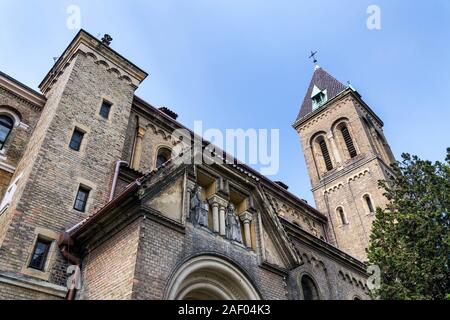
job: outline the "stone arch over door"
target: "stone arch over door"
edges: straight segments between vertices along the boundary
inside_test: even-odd
[[[166,299],[171,300],[259,300],[260,296],[258,292],[246,275],[240,269],[230,262],[217,256],[209,255],[202,255],[190,259],[178,268],[171,278],[166,291]]]

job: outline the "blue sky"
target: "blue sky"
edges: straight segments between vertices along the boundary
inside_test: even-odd
[[[81,26],[93,35],[111,34],[114,38],[111,47],[151,74],[137,91],[137,95],[157,106],[168,106],[178,113],[180,122],[192,128],[195,120],[202,120],[205,128],[280,128],[280,173],[270,178],[284,181],[292,192],[313,203],[309,181],[298,136],[292,126],[313,72],[313,64],[307,59],[310,49],[319,50],[319,64],[343,83],[349,81],[362,94],[363,98],[385,122],[385,133],[397,158],[406,151],[431,160],[443,160],[449,143],[450,105],[446,95],[450,90],[450,0],[420,1],[349,0],[295,1],[218,0],[162,1],[36,1],[0,0],[0,69],[35,89],[53,63],[53,57],[59,56],[78,30],[71,30],[66,27],[68,5],[78,5],[81,10]],[[381,8],[381,30],[370,30],[366,28],[367,8],[372,3]]]

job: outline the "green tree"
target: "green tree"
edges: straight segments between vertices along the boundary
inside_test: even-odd
[[[381,299],[450,299],[450,148],[448,148],[446,162],[437,162],[433,163],[408,154],[402,154],[402,160],[393,165],[393,177],[388,181],[380,181],[380,187],[384,188],[386,197],[389,201],[385,210],[378,207],[368,250],[369,263],[380,266],[381,273],[381,287],[373,293]]]

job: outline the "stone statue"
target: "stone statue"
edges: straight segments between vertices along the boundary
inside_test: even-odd
[[[231,240],[241,243],[242,243],[242,237],[239,218],[236,214],[236,210],[233,204],[231,203],[230,203],[227,208],[226,213],[226,237]]]
[[[202,186],[197,186],[195,190],[194,194],[190,202],[190,213],[189,217],[191,222],[195,225],[199,225],[201,226],[208,227],[208,220],[209,206],[207,202],[202,200],[201,196],[202,194]]]

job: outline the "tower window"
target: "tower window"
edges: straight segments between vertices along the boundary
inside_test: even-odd
[[[84,136],[84,132],[83,132],[77,128],[76,127],[73,133],[69,146],[72,150],[79,151],[81,146],[82,141]]]
[[[160,148],[158,151],[156,162],[156,167],[158,168],[162,166],[165,163],[170,160],[171,156],[171,150],[167,148]]]
[[[52,241],[39,238],[38,239],[35,245],[29,265],[30,268],[36,269],[42,271],[44,270],[47,258],[51,245]]]
[[[324,104],[327,100],[327,90],[323,90],[319,89],[315,84],[314,86],[311,94],[312,110],[315,110]]]
[[[106,101],[103,101],[102,105],[99,112],[100,116],[104,118],[104,119],[108,119],[109,117],[110,112],[112,104]]]
[[[352,139],[348,130],[347,125],[346,127],[345,125],[340,128],[344,140],[348,151],[351,158],[353,158],[357,156],[357,153]]]
[[[370,213],[374,213],[375,212],[373,204],[369,195],[365,195],[364,198],[365,201],[368,209]]]
[[[14,124],[13,120],[9,117],[1,114],[0,119],[0,151],[4,146],[10,134]]]
[[[77,193],[74,205],[74,209],[81,212],[85,212],[88,198],[89,197],[90,189],[86,188],[87,187],[80,186]]]
[[[333,165],[330,157],[326,143],[323,137],[321,139],[319,142],[319,144],[322,154],[326,167],[327,170],[329,171],[333,169]]]
[[[319,92],[313,97],[312,98],[312,109],[314,110],[318,108],[323,105],[326,101],[326,94],[323,92]]]
[[[337,210],[337,212],[341,221],[342,225],[346,225],[349,224],[348,219],[347,221],[347,217],[342,207],[339,207]]]

